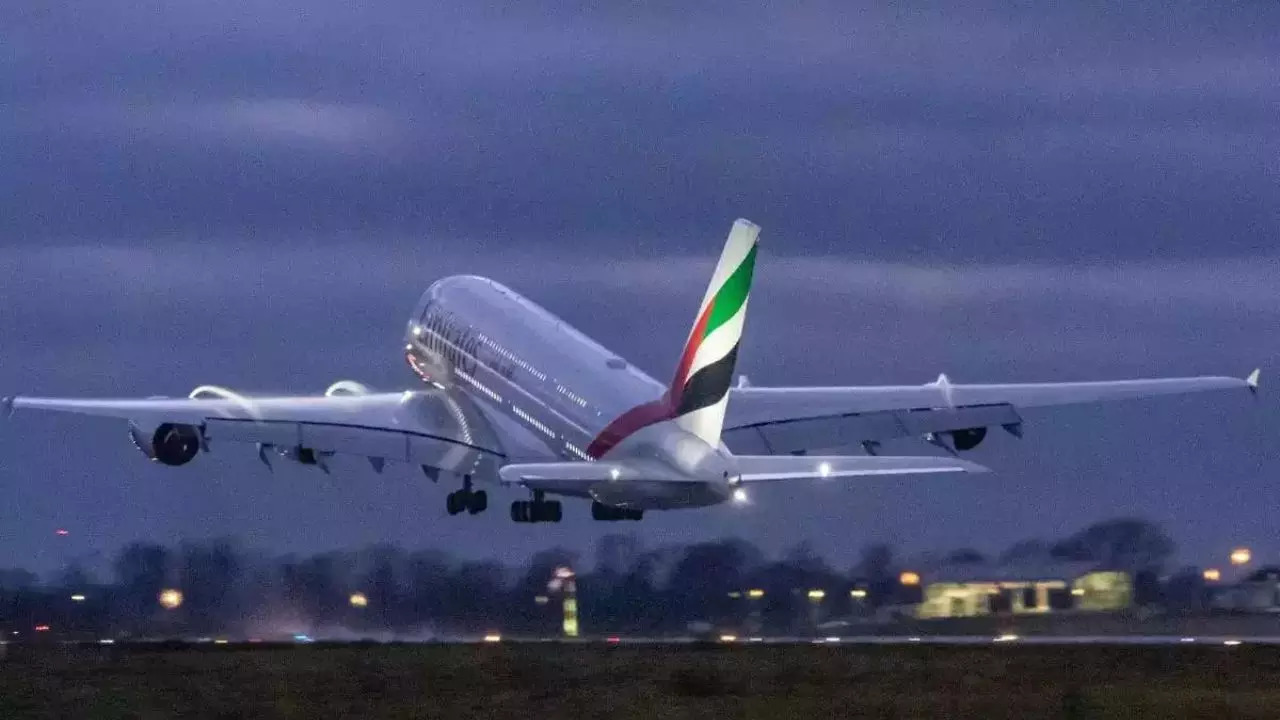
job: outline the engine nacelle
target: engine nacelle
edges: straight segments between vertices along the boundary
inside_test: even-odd
[[[191,461],[199,452],[201,448],[200,432],[196,427],[184,424],[166,423],[156,425],[131,422],[129,430],[130,438],[139,451],[152,460],[168,466],[181,466]]]
[[[986,427],[973,428],[951,431],[949,433],[952,439],[954,446],[957,451],[967,451],[976,448],[983,440],[988,432]]]

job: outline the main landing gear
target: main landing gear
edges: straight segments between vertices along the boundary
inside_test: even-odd
[[[638,521],[643,518],[643,510],[615,507],[602,504],[598,502],[593,502],[591,510],[592,518],[598,521],[616,521],[627,520]]]
[[[535,523],[546,522],[559,523],[562,518],[562,507],[560,501],[550,501],[544,500],[544,494],[540,491],[535,491],[533,501],[516,501],[511,504],[510,512],[512,521],[520,523]]]
[[[446,502],[447,511],[451,515],[456,515],[464,511],[474,515],[482,512],[487,509],[487,493],[483,490],[476,491],[472,490],[472,482],[470,476],[464,476],[464,487],[460,490],[449,493]]]

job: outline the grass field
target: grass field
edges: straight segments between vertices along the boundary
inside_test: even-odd
[[[534,644],[171,649],[115,646],[98,648],[14,648],[0,664],[0,718],[530,718],[828,718],[832,717],[1115,718],[1274,718],[1280,715],[1280,647],[1084,647],[780,646],[670,647]]]

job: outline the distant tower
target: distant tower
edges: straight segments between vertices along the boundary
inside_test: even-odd
[[[563,633],[565,637],[574,638],[579,637],[579,630],[576,593],[576,582],[575,575],[572,569],[566,566],[561,566],[556,569],[553,579],[548,583],[548,591],[553,592],[561,592],[563,599]]]

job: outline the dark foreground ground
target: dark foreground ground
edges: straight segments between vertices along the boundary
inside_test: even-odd
[[[90,648],[9,648],[8,657],[0,661],[0,718],[469,718],[708,718],[951,717],[1012,718],[1276,718],[1280,714],[1280,647],[1041,647],[833,646],[609,647],[601,645],[503,644],[438,646],[368,646],[178,649],[114,647]]]

